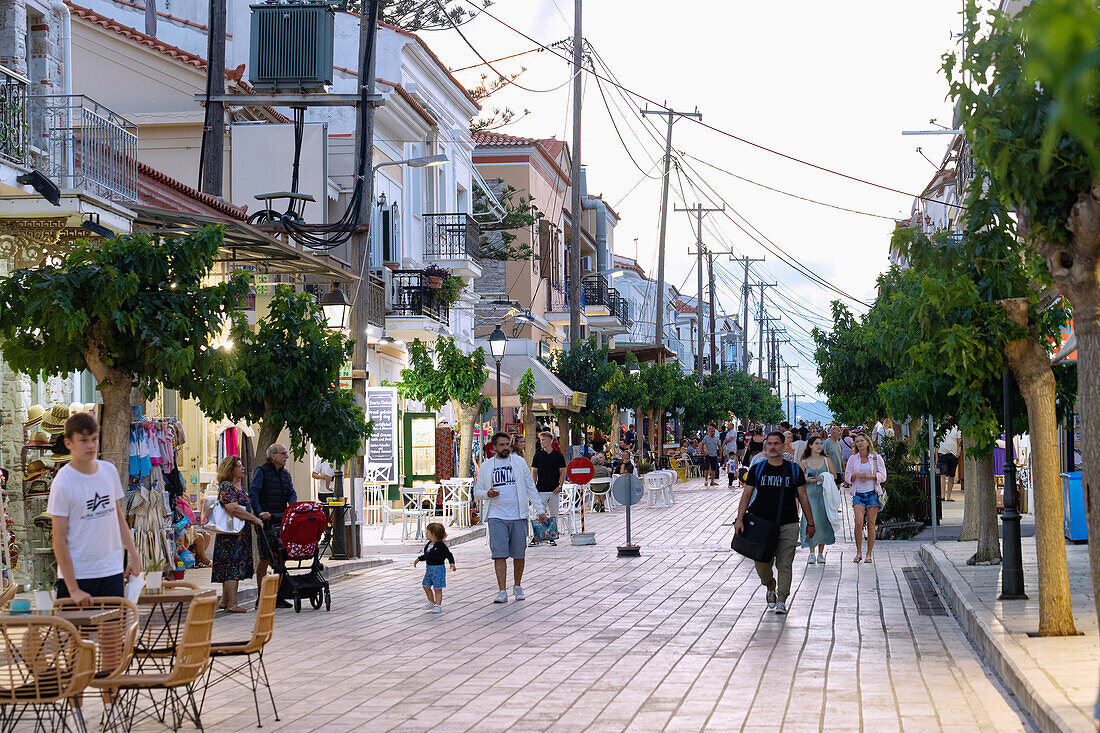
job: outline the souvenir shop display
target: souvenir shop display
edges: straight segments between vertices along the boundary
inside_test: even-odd
[[[130,424],[129,477],[124,503],[126,516],[132,527],[135,541],[150,587],[155,587],[163,572],[171,573],[173,578],[181,579],[188,563],[182,553],[188,548],[180,544],[192,522],[179,511],[177,500],[183,493],[183,483],[177,467],[177,449],[185,440],[181,425],[171,416],[135,420]]]

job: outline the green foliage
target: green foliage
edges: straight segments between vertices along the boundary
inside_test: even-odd
[[[526,369],[519,382],[516,390],[521,404],[527,405],[531,403],[535,391],[536,385],[532,369]]]
[[[408,346],[409,366],[401,371],[401,381],[395,385],[401,397],[421,401],[429,411],[437,411],[449,400],[454,400],[460,404],[470,406],[480,406],[483,401],[481,390],[489,374],[485,361],[485,350],[479,347],[468,355],[456,347],[453,337],[441,337],[428,347],[417,338]]]
[[[888,495],[887,506],[879,512],[879,521],[907,521],[913,518],[917,507],[923,498],[917,478],[915,468],[911,460],[908,446],[903,442],[894,438],[884,437],[878,448],[886,469],[887,479],[883,486]]]
[[[543,360],[547,367],[565,384],[575,391],[587,393],[586,404],[571,420],[576,424],[606,431],[610,430],[612,419],[611,409],[616,395],[608,388],[618,370],[615,364],[608,362],[608,348],[599,346],[598,339],[594,336],[574,344],[569,350],[553,352],[549,358]]]
[[[476,17],[477,13],[464,2],[451,2],[447,0],[440,2],[420,0],[380,0],[379,17],[382,21],[409,31],[432,30],[442,30],[451,28],[452,24],[461,25]],[[362,12],[363,4],[362,0],[349,0],[348,9],[358,13]],[[490,7],[492,0],[481,0],[482,7]]]
[[[263,423],[266,429],[285,427],[290,433],[294,455],[300,459],[309,440],[320,457],[340,465],[355,456],[361,443],[370,436],[373,425],[367,421],[352,392],[338,387],[341,366],[352,356],[354,343],[342,333],[328,331],[322,309],[310,293],[295,293],[289,285],[277,285],[266,315],[258,321],[255,332],[242,323],[234,331],[235,366],[244,380],[237,390],[221,392],[215,399],[199,402],[210,416]]]
[[[498,260],[519,260],[536,259],[537,255],[529,244],[513,245],[518,236],[513,232],[525,230],[532,231],[544,216],[534,204],[534,197],[529,194],[521,195],[514,187],[501,184],[499,190],[494,192],[498,201],[502,204],[505,214],[499,221],[494,220],[499,213],[490,208],[489,198],[483,189],[475,182],[473,189],[474,216],[480,221],[481,235],[480,246],[482,258]]]
[[[0,354],[13,369],[37,377],[62,375],[88,368],[102,381],[105,369],[127,374],[150,398],[160,383],[187,398],[205,398],[238,386],[226,353],[208,346],[231,318],[249,288],[243,274],[209,287],[202,282],[211,273],[222,239],[221,227],[207,228],[193,235],[158,242],[144,236],[125,236],[93,246],[81,240],[61,265],[18,270],[0,280]]]
[[[645,475],[653,470],[653,462],[646,460],[639,460],[636,466],[639,476]]]
[[[977,0],[967,0],[962,51],[944,56],[943,67],[977,166],[986,170],[1008,201],[1020,208],[1030,228],[1029,235],[1065,243],[1071,238],[1065,224],[1079,193],[1089,190],[1097,156],[1095,129],[1098,114],[1095,71],[1100,17],[1087,0],[1036,0],[1014,19],[997,12],[981,13]],[[1083,90],[1090,90],[1085,96],[1075,97]]]
[[[812,332],[816,345],[814,354],[820,379],[819,387],[826,396],[827,405],[837,420],[848,425],[868,424],[870,418],[885,413],[885,406],[878,392],[878,385],[885,381],[891,374],[874,346],[866,327],[842,302],[834,301],[832,307],[834,327],[830,333],[815,327]]]
[[[449,304],[454,304],[458,299],[462,289],[466,286],[461,277],[454,275],[447,275],[444,279],[441,287],[439,291],[441,297]]]

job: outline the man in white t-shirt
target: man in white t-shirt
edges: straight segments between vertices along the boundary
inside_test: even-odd
[[[499,591],[493,603],[506,603],[508,598],[506,587],[507,559],[513,559],[514,582],[513,593],[516,601],[525,599],[521,583],[525,562],[525,551],[527,543],[527,521],[531,506],[535,507],[540,522],[548,521],[544,503],[536,486],[532,472],[523,458],[511,453],[511,436],[499,431],[492,438],[495,456],[481,463],[475,482],[473,494],[477,501],[488,501],[487,518],[490,551],[493,559]]]
[[[322,501],[332,496],[334,492],[334,487],[332,484],[335,472],[331,463],[322,459],[318,459],[312,473],[312,477],[318,481],[318,499]]]
[[[955,501],[951,498],[954,487],[956,473],[959,461],[959,441],[961,434],[957,427],[952,427],[944,436],[937,450],[937,470],[943,478],[942,497],[944,501]]]
[[[51,485],[47,508],[53,524],[53,550],[58,567],[57,598],[70,597],[80,605],[89,605],[94,597],[122,597],[126,578],[139,575],[142,569],[139,555],[121,507],[123,491],[118,471],[112,463],[97,459],[99,448],[99,425],[90,413],[77,413],[66,421],[64,442],[71,454],[71,461],[58,471]],[[123,549],[128,553],[128,562],[124,562]]]

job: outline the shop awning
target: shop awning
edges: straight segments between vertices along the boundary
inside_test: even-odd
[[[137,214],[133,227],[135,233],[139,232],[171,237],[194,233],[209,225],[219,224],[224,227],[224,241],[219,260],[254,267],[257,272],[293,275],[312,275],[334,281],[348,282],[359,279],[347,264],[326,254],[310,252],[278,239],[244,222],[184,212],[172,211],[141,205],[130,206]]]
[[[534,403],[547,403],[556,408],[577,412],[585,404],[586,394],[572,391],[531,353],[534,345],[527,339],[509,339],[504,357],[501,362],[501,395],[503,407],[521,407],[516,389],[525,372],[530,369],[535,380],[535,390],[532,399]],[[482,388],[481,394],[496,402],[496,363],[489,351],[488,343],[483,341],[476,344],[484,347],[486,364],[489,369],[489,376]]]

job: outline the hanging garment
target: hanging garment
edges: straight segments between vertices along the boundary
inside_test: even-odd
[[[226,452],[228,456],[240,456],[240,448],[238,434],[238,429],[235,427],[231,427],[226,430]]]

